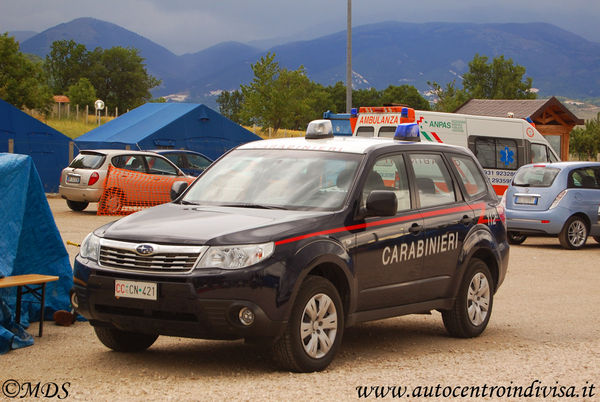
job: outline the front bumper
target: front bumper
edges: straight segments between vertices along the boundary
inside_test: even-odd
[[[59,187],[59,193],[62,198],[72,201],[83,202],[85,201],[90,202],[97,202],[100,200],[103,190],[102,188],[86,187],[74,187],[66,186],[61,184]]]
[[[193,274],[179,277],[150,275],[135,275],[100,269],[92,262],[77,256],[75,263],[75,281],[74,288],[77,294],[79,306],[76,310],[89,320],[93,326],[106,326],[133,332],[207,339],[235,339],[249,337],[277,337],[281,332],[287,322],[283,319],[286,306],[276,306],[276,285],[272,278],[265,274],[265,269],[244,270],[207,275]],[[158,301],[115,297],[115,279],[124,279],[156,282],[158,286]],[[255,319],[252,325],[246,326],[239,321],[239,310],[244,307],[250,308],[255,313]]]

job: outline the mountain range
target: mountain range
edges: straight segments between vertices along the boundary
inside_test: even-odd
[[[526,67],[526,76],[533,77],[533,87],[539,90],[540,96],[564,96],[581,99],[600,97],[600,43],[592,42],[550,24],[534,23],[475,24],[471,23],[410,23],[392,21],[353,27],[353,84],[355,88],[374,87],[381,90],[389,85],[413,85],[424,93],[429,89],[426,81],[434,81],[444,85],[454,79],[460,87],[460,75],[468,70],[468,64],[476,53],[492,58],[500,55]],[[235,90],[252,79],[251,65],[268,52],[274,52],[280,65],[294,70],[303,65],[311,79],[326,85],[345,80],[346,46],[346,32],[342,31],[310,40],[289,42],[266,49],[239,42],[224,42],[195,53],[178,55],[142,36],[111,23],[91,18],[80,18],[56,26],[37,34],[27,31],[21,35],[21,51],[44,57],[49,52],[51,43],[56,40],[72,39],[91,50],[97,47],[107,48],[118,46],[137,48],[145,59],[148,71],[162,81],[162,85],[153,90],[153,96],[166,96],[180,94],[179,99],[215,105],[216,96],[223,90]]]

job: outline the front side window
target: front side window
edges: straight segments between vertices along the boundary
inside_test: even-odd
[[[463,184],[466,192],[471,199],[486,192],[487,190],[487,186],[484,177],[474,161],[468,157],[458,156],[452,156],[451,159],[458,173],[459,178]]]
[[[488,168],[512,170],[516,170],[518,166],[517,151],[517,143],[513,140],[501,138],[477,138],[475,141],[475,154],[481,164],[484,168]]]
[[[358,166],[364,155],[335,152],[270,149],[268,150],[251,149],[247,150],[235,150],[213,165],[197,180],[187,193],[181,202],[205,205],[213,205],[262,208],[312,210],[335,210],[341,208],[355,178]]]
[[[211,161],[204,157],[200,155],[192,154],[187,154],[188,166],[189,168],[194,169],[206,169],[211,163]]]
[[[148,173],[158,175],[169,175],[176,176],[178,173],[176,169],[164,159],[156,156],[145,156],[146,161],[148,165]]]
[[[385,156],[377,160],[368,174],[367,179],[363,187],[362,194],[362,206],[365,207],[367,198],[371,191],[376,190],[385,190],[394,191],[398,202],[398,206],[397,211],[409,210],[411,206],[410,201],[410,194],[405,163],[402,155]]]
[[[531,143],[531,162],[529,163],[541,163],[550,162],[550,160],[548,156],[548,151],[546,146],[542,144]]]
[[[452,180],[449,172],[440,154],[410,154],[410,160],[415,176],[415,183],[418,190],[417,196],[419,197],[421,207],[428,207],[452,203],[456,201],[456,197]]]

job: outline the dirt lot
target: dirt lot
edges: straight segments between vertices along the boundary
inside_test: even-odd
[[[557,239],[543,239],[529,239],[521,246],[512,247],[507,279],[496,295],[490,325],[481,337],[467,340],[449,338],[444,331],[440,314],[403,317],[363,324],[346,331],[340,353],[325,373],[295,374],[274,370],[268,355],[262,350],[239,341],[230,342],[161,337],[147,352],[140,354],[121,354],[109,351],[97,341],[88,323],[80,322],[70,327],[60,327],[49,321],[41,338],[35,338],[34,346],[0,355],[0,385],[11,379],[31,384],[53,382],[66,387],[70,400],[148,400],[352,400],[358,398],[357,386],[407,386],[410,393],[419,387],[453,386],[522,386],[524,390],[536,380],[534,386],[569,387],[580,396],[575,400],[600,400],[600,266],[600,246],[591,239],[582,251],[561,250]],[[61,199],[49,199],[63,239],[80,242],[89,231],[115,218],[95,216],[95,205],[83,213],[70,212]],[[594,398],[583,398],[582,388],[593,385]],[[77,253],[77,247],[67,246],[72,258]],[[30,332],[37,331],[37,324],[32,324]]]

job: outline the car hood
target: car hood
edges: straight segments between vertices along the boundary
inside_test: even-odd
[[[333,212],[294,211],[232,207],[183,205],[168,203],[130,215],[97,230],[97,234],[103,237],[116,240],[170,244],[218,245],[223,244],[254,244],[284,239],[313,230],[317,223],[323,224],[323,218],[331,218]]]

